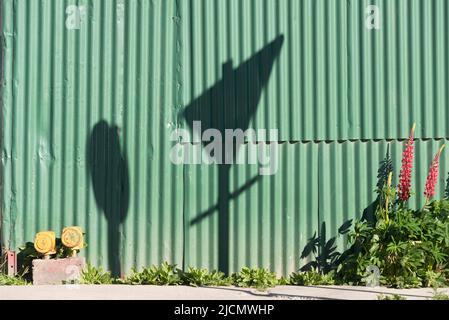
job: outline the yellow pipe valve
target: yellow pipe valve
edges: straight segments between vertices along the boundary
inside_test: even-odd
[[[54,232],[52,231],[44,231],[36,234],[34,242],[34,246],[36,250],[37,251],[42,254],[46,255],[51,254],[55,254],[56,252],[56,237]]]
[[[73,226],[71,227],[67,227],[63,229],[61,239],[62,242],[65,247],[75,250],[78,250],[84,247],[84,238],[82,228],[77,226]]]

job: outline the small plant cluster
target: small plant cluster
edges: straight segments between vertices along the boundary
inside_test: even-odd
[[[97,268],[89,264],[88,264],[86,268],[83,270],[82,275],[80,282],[82,284],[98,285],[101,284],[110,284],[117,283],[117,280],[113,278],[110,272],[106,271],[105,271],[100,267]]]
[[[176,268],[176,265],[172,265],[165,262],[159,267],[153,266],[147,268],[143,268],[140,272],[135,269],[132,270],[132,274],[126,278],[125,277],[124,283],[128,284],[137,285],[177,285],[181,284],[181,274],[180,270]]]
[[[21,277],[18,276],[12,277],[9,276],[0,272],[0,286],[7,286],[14,285],[14,286],[21,285],[27,285],[29,284],[26,280]]]
[[[240,287],[248,287],[262,289],[279,285],[330,285],[335,283],[332,274],[325,275],[315,270],[304,272],[293,273],[289,278],[277,278],[275,273],[262,268],[252,268],[244,267],[238,272],[232,274],[228,278],[223,272],[215,271],[210,272],[205,269],[190,267],[185,271],[178,268],[175,265],[165,262],[158,266],[153,266],[148,268],[144,268],[140,271],[133,269],[131,274],[127,277],[123,279],[116,279],[111,276],[110,272],[103,271],[102,268],[96,268],[90,265],[83,271],[81,279],[81,284],[117,284],[140,285],[186,285],[199,287],[200,286],[227,286],[234,285]]]
[[[29,283],[21,276],[14,276],[12,277],[6,274],[7,270],[7,262],[6,255],[2,256],[0,256],[0,285],[5,285],[3,286],[12,285],[26,285]]]
[[[251,269],[244,266],[241,271],[233,274],[231,276],[232,281],[236,286],[241,287],[250,287],[261,288],[272,287],[278,284],[278,280],[275,273],[266,270],[261,268]]]
[[[383,172],[382,183],[378,184],[378,203],[373,221],[361,220],[356,222],[353,231],[349,233],[349,237],[351,245],[350,249],[339,258],[337,277],[346,283],[362,284],[368,275],[367,270],[371,265],[379,268],[381,285],[404,288],[411,287],[439,287],[449,284],[449,199],[433,200],[438,176],[439,160],[444,144],[438,151],[433,159],[427,178],[424,192],[425,200],[423,207],[417,210],[413,210],[408,207],[408,201],[411,196],[411,175],[413,166],[414,148],[414,126],[403,153],[402,165],[397,188],[391,186],[393,170],[391,165]],[[386,159],[385,163],[391,163],[391,159]]]
[[[190,267],[186,272],[181,272],[181,282],[186,285],[195,286],[227,286],[231,285],[231,278],[224,276],[226,275],[222,272],[215,270],[209,273],[206,269],[201,269]]]
[[[336,284],[335,275],[333,271],[329,272],[325,274],[315,270],[293,273],[292,274],[289,279],[289,284],[294,285],[304,286],[321,285],[332,285]]]
[[[189,267],[187,271],[183,271],[174,265],[163,262],[160,267],[154,266],[147,268],[143,268],[140,272],[133,268],[131,275],[120,281],[125,284],[138,285],[138,284],[151,285],[179,285],[202,286],[225,286],[231,284],[229,278],[225,277],[224,273],[216,271],[208,272],[206,269]]]

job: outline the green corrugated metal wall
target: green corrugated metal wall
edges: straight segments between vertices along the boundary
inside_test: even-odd
[[[129,0],[35,0],[2,0],[3,69],[2,94],[2,244],[12,248],[32,239],[38,230],[52,229],[59,233],[63,226],[76,224],[86,229],[88,246],[84,253],[92,263],[126,273],[133,266],[143,266],[167,260],[183,266],[191,265],[236,270],[245,265],[259,265],[286,274],[300,267],[300,254],[308,240],[325,222],[327,237],[335,236],[341,223],[359,216],[373,202],[377,168],[390,142],[397,173],[402,149],[401,139],[406,138],[413,121],[417,122],[417,145],[413,186],[417,193],[413,205],[421,205],[425,175],[434,153],[449,136],[449,1],[441,0],[214,0]],[[226,217],[219,214],[223,193],[219,167],[204,165],[172,165],[168,157],[172,144],[170,134],[175,128],[188,128],[191,119],[202,119],[220,125],[246,123],[253,128],[279,128],[279,170],[274,176],[259,176],[255,165],[230,166]],[[365,7],[376,4],[380,9],[380,30],[365,29]],[[84,6],[85,12],[77,29],[67,21],[74,13],[65,11],[71,5]],[[449,156],[443,155],[441,173],[449,171]],[[443,188],[445,176],[440,175],[439,194]]]

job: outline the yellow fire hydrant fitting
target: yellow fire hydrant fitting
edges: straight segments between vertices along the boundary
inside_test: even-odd
[[[42,254],[46,255],[55,254],[56,252],[56,239],[55,232],[51,231],[43,231],[45,232],[40,232],[36,234],[34,242],[34,246],[36,250],[37,251]]]
[[[77,226],[70,226],[72,227],[67,227],[63,229],[61,237],[61,240],[64,246],[73,250],[78,250],[84,247],[84,238],[82,228]]]

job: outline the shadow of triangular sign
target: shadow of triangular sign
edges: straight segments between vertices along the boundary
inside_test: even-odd
[[[263,90],[267,85],[274,63],[279,54],[285,37],[281,35],[257,52],[247,60],[234,69],[232,60],[225,62],[222,67],[223,72],[222,79],[208,89],[200,96],[193,100],[182,112],[182,116],[186,121],[191,130],[193,129],[193,121],[201,121],[201,131],[213,128],[218,130],[224,135],[224,129],[238,129],[246,130],[252,117],[255,115],[260,99]]]
[[[193,130],[193,121],[201,121],[201,134],[208,129],[214,129],[219,130],[223,138],[225,129],[240,129],[244,131],[248,129],[250,121],[256,112],[262,92],[267,85],[275,61],[279,55],[285,38],[281,34],[244,62],[234,69],[232,60],[223,63],[223,74],[222,79],[189,104],[181,113],[191,130]],[[237,197],[259,180],[259,176],[252,178],[243,187],[233,193],[229,189],[229,164],[220,164],[219,168],[218,191],[218,200],[216,205],[202,213],[198,213],[198,217],[191,221],[190,226],[198,223],[217,210],[219,215],[218,256],[218,269],[228,275],[229,271],[229,202]],[[234,158],[239,150],[234,150]]]

